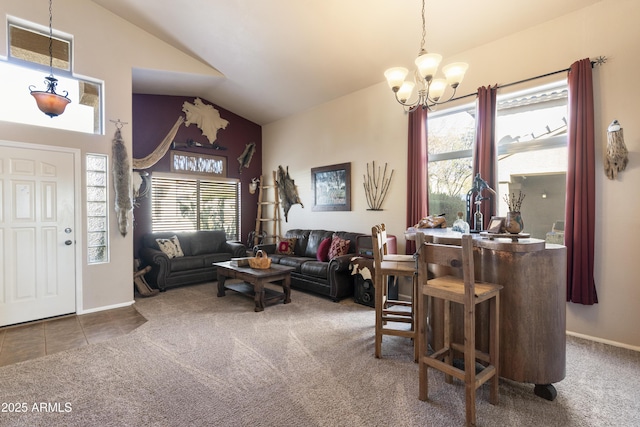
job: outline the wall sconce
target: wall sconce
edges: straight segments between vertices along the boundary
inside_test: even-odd
[[[68,93],[66,90],[64,95],[60,95],[55,92],[58,80],[53,75],[53,68],[52,64],[53,60],[52,45],[53,45],[52,30],[52,0],[49,0],[49,43],[50,75],[45,78],[47,87],[45,91],[35,91],[33,85],[29,86],[31,95],[35,98],[38,108],[47,115],[52,118],[57,116],[63,113],[66,107],[71,101],[68,97]]]
[[[547,194],[546,191],[544,191],[541,196],[543,198],[541,199],[545,199],[547,198]]]

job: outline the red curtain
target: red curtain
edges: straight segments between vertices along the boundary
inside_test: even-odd
[[[497,106],[497,84],[496,86],[482,87],[478,88],[476,130],[476,142],[473,159],[473,178],[478,173],[486,181],[490,188],[497,191],[497,149],[495,139],[495,126]],[[482,195],[491,197],[491,201],[482,203],[480,211],[483,215],[483,230],[486,228],[492,216],[496,215],[497,196],[485,190]],[[476,210],[472,205],[471,214]],[[470,218],[472,228],[474,219]]]
[[[408,158],[406,222],[407,228],[417,224],[419,220],[428,215],[428,178],[427,123],[427,109],[418,106],[414,111],[409,112],[408,127]],[[413,254],[415,251],[415,245],[413,241],[406,241],[405,254]]]
[[[590,60],[586,58],[571,64],[568,75],[569,100],[568,145],[568,161],[565,218],[565,244],[567,248],[567,301],[588,305],[598,303],[594,279],[595,194],[595,156],[594,113],[592,67]]]

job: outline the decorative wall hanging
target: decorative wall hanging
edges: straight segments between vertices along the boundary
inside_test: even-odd
[[[277,172],[277,180],[276,185],[278,186],[280,201],[284,211],[285,218],[285,222],[288,222],[288,213],[291,207],[295,204],[300,204],[302,208],[305,208],[299,197],[297,188],[293,179],[290,177],[287,166],[286,170],[280,165]]]
[[[178,151],[171,151],[171,172],[182,172],[202,174],[205,173],[225,177],[227,176],[227,158],[225,157],[209,155],[197,153],[193,153]]]
[[[350,178],[351,172],[350,163],[344,163],[329,166],[314,168],[311,169],[311,176],[312,188],[314,200],[313,211],[351,211],[350,194],[350,187],[351,183]]]
[[[212,105],[204,104],[200,98],[196,98],[193,104],[184,101],[182,110],[186,116],[185,126],[188,126],[193,123],[198,127],[207,138],[212,145],[217,138],[217,133],[219,129],[225,129],[229,122],[226,120],[221,118],[219,112]]]
[[[611,180],[616,179],[618,172],[625,170],[628,162],[628,151],[624,142],[623,133],[623,129],[617,120],[615,120],[608,126],[607,139],[607,147],[604,165],[607,177]]]
[[[133,203],[135,207],[139,207],[137,201],[142,198],[146,197],[150,190],[151,185],[149,173],[145,171],[138,171],[132,174],[132,185]]]
[[[141,159],[133,159],[132,163],[133,169],[140,170],[149,168],[157,163],[166,153],[170,148],[179,128],[184,122],[184,117],[179,116],[174,125],[156,149],[149,155]]]
[[[260,182],[260,179],[255,177],[254,177],[249,184],[249,193],[253,195],[255,193]]]
[[[239,172],[241,175],[243,167],[248,168],[255,152],[256,143],[251,142],[246,144],[245,148],[243,152],[237,159],[239,163]]]
[[[121,129],[124,123],[118,120],[112,122],[116,123],[116,130],[112,146],[112,172],[114,181],[115,209],[118,222],[118,227],[121,235],[126,236],[129,223],[128,214],[133,208],[131,194],[132,185],[131,182],[131,168],[129,163],[128,156],[121,133]]]
[[[368,210],[381,210],[382,204],[387,194],[394,170],[393,169],[387,178],[387,162],[385,165],[383,173],[381,175],[381,169],[379,166],[376,171],[375,160],[372,163],[371,171],[369,168],[369,163],[367,163],[367,174],[364,178],[364,187],[367,201],[369,208]]]

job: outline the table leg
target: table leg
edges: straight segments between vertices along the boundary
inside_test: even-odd
[[[290,299],[291,292],[291,288],[290,284],[291,280],[289,275],[288,274],[286,278],[282,280],[282,284],[284,295],[284,304],[287,304],[291,302],[291,297]]]
[[[225,287],[224,285],[227,277],[223,275],[219,272],[217,273],[218,285],[218,291],[217,296],[220,297],[224,297],[225,295]]]
[[[254,296],[255,303],[255,307],[254,311],[259,312],[264,310],[265,303],[264,298],[265,294],[264,287],[263,283],[258,281],[254,284],[254,288],[255,298]]]

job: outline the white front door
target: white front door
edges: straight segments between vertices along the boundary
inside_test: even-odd
[[[74,154],[69,152],[0,146],[0,326],[8,325],[76,312],[75,243]]]

